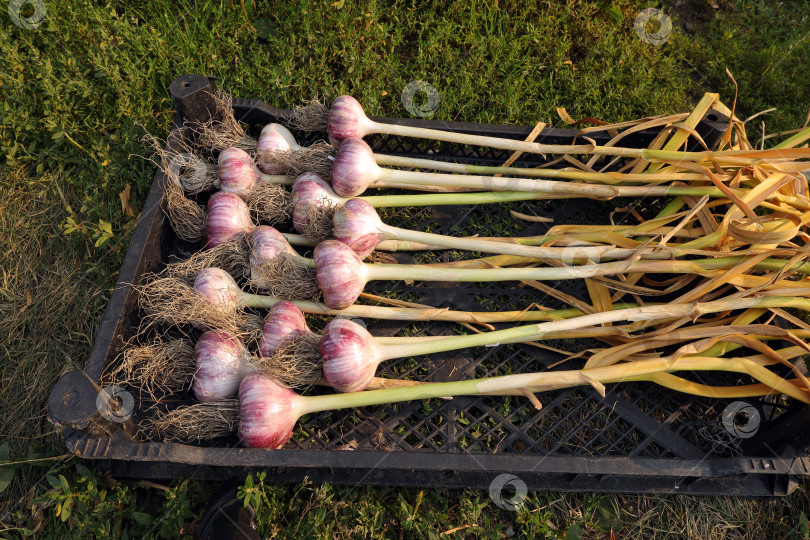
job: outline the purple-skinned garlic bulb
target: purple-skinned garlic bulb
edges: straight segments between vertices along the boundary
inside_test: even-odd
[[[329,384],[340,392],[356,392],[364,390],[369,384],[375,375],[377,367],[380,362],[375,340],[367,330],[358,324],[346,319],[334,319],[325,327],[319,348],[323,364],[324,376]]]
[[[213,330],[203,333],[198,340],[195,348],[196,370],[193,383],[193,390],[198,400],[204,402],[230,398],[237,394],[242,379],[254,370],[250,363],[251,357],[240,340],[235,336],[223,330]]]
[[[218,158],[218,173],[219,183],[215,186],[223,191],[235,194],[244,199],[252,193],[259,180],[259,171],[250,155],[242,149],[231,147],[222,151]]]
[[[368,257],[380,242],[387,239],[396,239],[396,236],[386,232],[386,227],[371,204],[361,199],[351,199],[335,211],[333,219],[333,233],[334,239],[344,243],[357,253],[361,259]]]
[[[245,202],[238,196],[234,194],[221,191],[212,195],[208,202],[208,216],[206,224],[206,247],[212,247],[236,238],[243,234],[248,234],[252,231],[253,227],[249,209]]]
[[[200,309],[205,311],[204,315],[206,320],[223,318],[227,321],[231,321],[236,318],[239,298],[242,292],[238,285],[231,275],[221,269],[212,267],[206,268],[199,272],[194,281],[193,289],[195,297],[201,301]],[[204,330],[211,327],[192,320],[192,324],[197,328]]]
[[[281,301],[274,305],[270,310],[263,325],[262,336],[259,342],[259,350],[261,355],[267,357],[272,355],[297,338],[311,333],[309,329],[302,311],[290,301]]]
[[[256,150],[258,165],[259,169],[264,173],[273,175],[284,174],[287,172],[287,168],[280,163],[274,162],[271,159],[273,152],[297,151],[301,149],[291,132],[285,127],[276,123],[272,123],[265,126],[262,130],[257,143]]]
[[[296,392],[280,385],[268,377],[257,372],[245,376],[239,387],[240,412],[239,437],[245,447],[275,449],[283,447],[289,440],[296,423],[302,412],[299,407],[301,398]]]
[[[251,356],[235,333],[222,330],[213,330],[205,333],[199,340],[195,351],[196,365],[193,388],[199,401],[212,401],[231,397],[235,394],[241,379],[248,374],[258,370],[272,377],[281,384],[289,386],[305,386],[317,383],[322,377],[320,356],[318,350],[319,337],[308,330],[302,312],[291,302],[280,302],[273,307],[264,323],[260,346],[261,355],[257,357]],[[209,276],[210,282],[206,285],[210,303],[216,306],[230,305],[235,310],[237,301],[226,293],[223,299],[221,286],[212,283],[228,281],[213,271]]]
[[[332,166],[331,180],[333,192],[343,197],[352,197],[362,194],[371,184],[385,176],[385,170],[378,166],[373,152],[369,145],[361,139],[352,137],[342,141],[337,151]]]
[[[276,177],[262,173],[247,153],[239,148],[229,148],[220,153],[219,160],[218,186],[222,191],[236,195],[245,201],[258,220],[273,223],[285,221],[289,218],[292,202],[291,193],[282,185],[288,183],[285,177]]]
[[[348,245],[336,240],[326,240],[317,245],[314,251],[317,283],[323,294],[324,303],[332,309],[345,309],[352,305],[363,291],[367,280],[367,269],[359,257]]]
[[[297,306],[287,301],[280,301],[273,306],[265,320],[259,345],[260,357],[255,359],[255,364],[264,372],[270,374],[283,384],[291,386],[305,386],[319,383],[322,377],[319,343],[320,337],[309,330],[303,314]]]
[[[271,226],[262,225],[255,227],[251,233],[250,238],[251,252],[250,261],[251,267],[261,264],[261,262],[271,259],[282,253],[298,256],[298,255],[281,232]]]
[[[329,139],[332,144],[336,144],[349,137],[361,138],[370,133],[374,124],[366,115],[360,103],[353,97],[347,95],[343,95],[335,99],[329,111],[327,129]]]
[[[232,307],[236,310],[239,295],[241,294],[241,290],[233,277],[222,269],[212,267],[201,270],[195,279],[193,287],[197,294],[207,302],[215,306]]]

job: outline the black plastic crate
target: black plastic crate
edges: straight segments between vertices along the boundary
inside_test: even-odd
[[[732,494],[747,496],[788,495],[810,471],[808,451],[810,416],[805,406],[785,399],[712,400],[684,395],[647,383],[611,384],[604,398],[588,386],[539,394],[544,407],[537,411],[524,398],[472,397],[412,402],[314,414],[301,421],[285,449],[270,451],[239,447],[236,436],[199,446],[137,439],[132,420],[120,421],[100,415],[104,400],[99,383],[103,369],[114,360],[137,322],[137,296],[128,284],[137,282],[142,274],[159,269],[183,244],[174,235],[160,208],[165,177],[158,170],[84,371],[64,374],[50,394],[49,419],[64,428],[64,440],[70,452],[99,462],[117,477],[162,478],[183,474],[206,478],[223,478],[255,469],[271,469],[274,481],[293,482],[308,477],[312,481],[351,484],[486,488],[502,473],[514,474],[530,489],[650,493]],[[507,211],[521,206],[562,223],[608,215],[614,207],[633,203],[641,213],[652,213],[656,200],[595,202],[558,200],[475,207],[440,206],[413,213],[391,208],[382,215],[388,223],[452,234],[509,235],[543,234],[548,224],[515,222]],[[562,356],[523,344],[452,352],[384,363],[377,374],[384,377],[410,377],[422,380],[444,380],[545,370]],[[538,291],[508,283],[477,284],[415,283],[374,283],[366,290],[442,307],[470,310],[522,309],[531,303],[563,308],[560,302]],[[387,136],[368,138],[375,150],[419,157],[501,164],[512,152]],[[187,74],[170,85],[178,111],[173,130],[176,134],[185,119],[204,119],[209,114],[207,92],[214,89],[213,79]],[[398,123],[523,139],[531,128],[421,120],[385,119]],[[411,333],[448,334],[454,326],[445,322],[366,321],[374,335],[395,335],[405,329]],[[279,118],[284,112],[257,100],[233,99],[236,118],[256,129]],[[697,129],[709,145],[716,143],[728,120],[711,111]],[[756,433],[735,437],[728,420],[742,406],[756,424]],[[577,129],[544,129],[536,141],[551,144],[570,144],[576,137]],[[556,284],[564,292],[586,299],[583,284],[572,281]],[[641,132],[625,139],[625,145],[647,146],[655,133]],[[543,163],[542,155],[521,156],[515,166],[531,166]],[[435,254],[394,254],[402,262],[439,256]],[[598,131],[587,136],[603,144],[611,135]],[[587,343],[570,343],[569,347],[586,347]]]

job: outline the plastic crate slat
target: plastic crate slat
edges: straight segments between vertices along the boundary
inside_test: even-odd
[[[608,391],[603,401],[606,407],[610,407],[624,418],[629,420],[652,439],[664,445],[678,457],[685,459],[698,459],[705,457],[705,453],[670,430],[652,419],[640,409],[614,392]]]

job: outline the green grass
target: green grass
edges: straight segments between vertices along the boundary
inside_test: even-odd
[[[763,119],[768,133],[799,127],[805,122],[810,92],[810,37],[806,36],[808,3],[688,0],[662,6],[676,20],[674,36],[660,48],[641,42],[631,27],[640,5],[629,1],[497,2],[381,3],[284,2],[220,1],[127,3],[68,0],[48,3],[43,25],[33,30],[19,28],[0,10],[0,319],[0,460],[16,462],[61,454],[63,446],[44,414],[48,390],[61,372],[83,366],[136,220],[123,211],[119,195],[128,185],[136,217],[152,178],[153,166],[136,155],[147,152],[138,141],[144,126],[152,133],[166,134],[173,113],[167,85],[180,73],[195,72],[221,77],[221,85],[236,95],[261,98],[274,105],[289,106],[319,95],[354,94],[372,115],[408,116],[400,95],[407,82],[424,79],[440,92],[436,119],[531,125],[539,121],[562,126],[555,107],[564,106],[573,118],[594,117],[614,121],[688,109],[704,91],[718,91],[729,106],[734,98],[726,67],[739,83],[738,112],[744,117],[774,106],[779,110],[749,123],[749,132],[758,134]],[[612,525],[624,536],[771,537],[791,531],[806,535],[808,491],[805,487],[783,501],[765,503],[728,498],[648,497],[534,494],[519,513],[500,511],[483,491],[414,490],[274,485],[264,482],[261,532],[283,536],[427,536],[458,528],[451,537],[553,536],[597,537]],[[167,538],[191,531],[213,487],[177,481],[171,491],[134,482],[117,483],[97,471],[78,471],[74,459],[66,463],[36,462],[0,469],[0,523],[10,537],[23,535],[13,527],[35,528],[53,539],[95,530],[103,538],[107,521],[118,522],[134,536],[162,530]],[[62,523],[55,510],[68,491],[82,497],[88,508]],[[87,486],[90,477],[106,490],[106,507]],[[52,487],[45,473],[65,475],[69,487]],[[141,508],[158,516],[148,523],[138,513]]]

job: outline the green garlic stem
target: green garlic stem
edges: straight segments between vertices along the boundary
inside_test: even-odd
[[[795,398],[805,403],[810,403],[810,397],[807,393],[781,377],[764,368],[744,359],[728,359],[693,357],[680,359],[674,362],[669,358],[653,359],[584,370],[573,370],[511,375],[499,377],[440,383],[427,383],[422,385],[389,389],[317,396],[301,396],[298,405],[301,415],[329,410],[435,398],[488,393],[493,394],[515,390],[525,390],[532,393],[553,388],[587,385],[594,381],[604,384],[632,380],[642,380],[644,376],[681,371],[724,371],[748,374],[777,391]]]
[[[443,250],[448,248],[441,246],[431,245],[415,242],[392,240],[383,240],[376,248],[377,250],[394,252],[399,251],[426,251]],[[303,235],[290,233],[281,233],[292,246],[311,247],[315,247],[318,243]],[[535,237],[531,237],[524,242],[530,242],[539,241]]]
[[[734,157],[756,159],[760,157],[761,151],[748,150],[703,151],[695,152],[640,149],[631,148],[596,146],[588,144],[572,145],[548,145],[511,139],[474,135],[417,127],[382,123],[370,121],[368,126],[372,132],[429,139],[532,153],[547,154],[579,154],[619,156],[644,159],[648,161],[663,161],[686,160],[697,162],[708,161],[716,161],[722,158]],[[797,156],[810,156],[810,149],[806,153],[796,153]]]
[[[707,180],[706,176],[699,173],[661,173],[657,174],[608,172],[598,173],[574,170],[543,168],[527,168],[471,165],[458,163],[380,154],[375,154],[375,159],[378,165],[415,168],[458,173],[487,175],[504,174],[516,176],[527,176],[603,182],[612,184],[622,182],[634,182],[639,181],[652,183],[678,181],[696,181]]]
[[[792,307],[810,312],[810,299],[791,297],[761,297],[713,301],[701,303],[649,306],[638,307],[597,313],[566,319],[477,334],[458,336],[439,341],[395,346],[379,346],[378,350],[379,360],[424,355],[477,346],[491,346],[510,340],[538,340],[550,332],[576,329],[623,321],[652,321],[667,318],[689,317],[695,318],[706,314],[759,307]]]
[[[572,258],[597,259],[626,259],[637,254],[639,250],[628,248],[617,248],[605,245],[597,246],[541,247],[526,244],[535,243],[530,239],[523,239],[517,238],[511,243],[508,238],[497,240],[469,237],[456,237],[393,227],[383,224],[378,230],[383,238],[417,242],[427,244],[439,245],[451,249],[526,257],[532,259],[547,259],[564,260],[568,255]],[[669,248],[645,251],[642,258],[649,259],[671,259],[673,250]]]
[[[580,310],[573,308],[557,310],[519,310],[499,312],[472,312],[435,308],[411,308],[361,305],[355,304],[344,310],[334,310],[322,303],[296,300],[291,302],[305,313],[332,316],[344,315],[387,320],[430,320],[452,322],[463,322],[472,324],[483,323],[551,321],[575,317],[583,314]],[[241,308],[271,308],[282,300],[274,297],[242,292],[238,295],[238,303]],[[626,304],[616,303],[613,308],[618,309],[636,306],[631,303]]]
[[[436,267],[414,265],[365,264],[366,280],[409,280],[465,282],[519,281],[532,280],[545,281],[596,277],[622,273],[673,273],[707,275],[713,270],[730,268],[745,260],[743,256],[736,257],[721,257],[688,261],[676,260],[659,261],[651,260],[643,260],[630,263],[622,261],[574,266],[531,268],[504,268],[482,269]],[[758,270],[782,270],[788,262],[784,260],[765,259],[754,266]],[[805,274],[810,273],[810,263],[796,263],[795,271]],[[578,257],[587,256],[588,252],[584,250]]]

